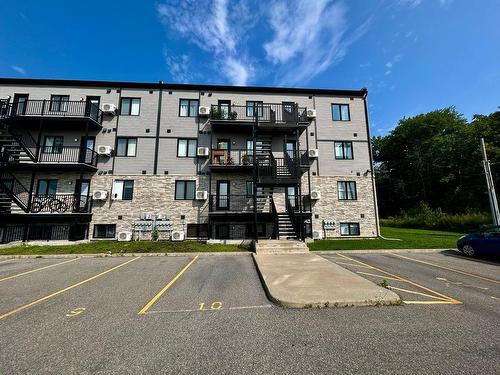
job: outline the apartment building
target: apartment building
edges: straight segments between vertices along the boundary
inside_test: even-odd
[[[262,87],[242,87],[184,84],[26,79],[0,79],[0,241],[131,239],[185,239],[208,240],[291,239],[350,237],[377,237],[378,221],[366,101],[367,91]]]

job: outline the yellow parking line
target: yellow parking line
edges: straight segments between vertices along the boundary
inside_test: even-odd
[[[8,259],[2,260],[1,259],[0,264],[3,263],[14,260],[14,258],[10,258]]]
[[[174,278],[169,281],[168,284],[163,287],[138,313],[140,315],[144,315],[159,298],[169,289],[186,270],[195,262],[198,257],[198,255],[197,255],[183,268],[174,276]]]
[[[444,300],[440,301],[403,301],[403,303],[408,304],[461,304],[461,302],[459,301],[453,300],[455,301],[447,301]]]
[[[357,264],[350,263],[344,262],[335,261],[335,263],[345,265],[358,267],[366,269],[371,269],[374,268],[370,266],[370,267]]]
[[[86,283],[117,269],[126,265],[138,259],[139,258],[134,258],[126,262],[120,264],[87,279],[79,282],[46,296],[27,304],[17,308],[9,312],[0,315],[0,320],[7,317],[17,313],[21,311],[44,301],[57,296],[63,293]]]
[[[428,288],[399,276],[388,272],[376,267],[372,266],[371,265],[357,260],[346,256],[342,254],[336,254],[342,257],[363,265],[373,267],[373,269],[397,279],[400,281],[413,285],[419,288],[441,297],[447,300],[451,301],[455,303],[461,303],[460,301],[456,300],[451,297],[447,296]]]
[[[458,273],[473,277],[498,284],[500,284],[500,280],[491,279],[481,276],[463,271],[452,268],[447,267],[432,263],[425,261],[415,259],[400,255],[399,254],[391,253],[390,255],[405,259],[424,264],[429,265],[447,270]]]
[[[441,298],[441,297],[434,296],[427,294],[423,293],[396,287],[390,286],[390,285],[386,287],[393,290],[396,290],[408,293],[422,296],[440,300],[444,301],[448,301],[448,299]]]
[[[35,269],[17,274],[7,277],[0,279],[0,282],[15,278],[35,272],[39,271],[53,267],[60,265],[78,260],[80,258],[75,258],[73,259],[67,260],[65,261]]]
[[[356,272],[359,274],[361,274],[370,276],[377,277],[385,279],[393,280],[397,281],[401,281],[399,279],[383,275],[378,275],[365,272],[359,271]]]

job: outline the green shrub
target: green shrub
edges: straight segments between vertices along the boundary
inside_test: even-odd
[[[427,204],[422,202],[419,206],[401,214],[401,215],[380,220],[381,225],[386,226],[405,228],[415,228],[439,230],[446,230],[460,232],[472,232],[483,226],[492,224],[491,215],[481,212],[472,212],[461,214],[450,214],[444,213],[439,209],[432,209]]]

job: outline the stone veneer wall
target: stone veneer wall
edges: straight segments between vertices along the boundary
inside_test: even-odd
[[[314,191],[316,187],[321,193],[321,198],[316,201],[312,201],[312,209],[313,215],[312,220],[313,230],[319,230],[323,232],[323,236],[328,238],[335,237],[340,237],[340,223],[349,222],[360,223],[360,237],[377,237],[377,222],[371,176],[366,177],[362,176],[337,176],[311,176],[311,187]],[[357,188],[357,200],[338,200],[337,181],[355,181]],[[323,224],[323,220],[334,220],[336,229],[332,230],[323,231]],[[319,216],[317,219],[315,215]]]
[[[196,180],[196,190],[208,190],[208,177],[202,176],[181,176],[167,175],[163,176],[151,175],[97,175],[92,180],[91,190],[105,190],[109,192],[108,200],[104,201],[93,201],[93,215],[91,225],[91,234],[94,224],[116,224],[116,231],[131,231],[133,223],[140,218],[141,213],[166,214],[171,221],[175,230],[187,230],[181,223],[181,215],[185,215],[185,224],[200,223],[208,223],[208,200],[175,200],[175,180]],[[113,180],[128,180],[134,180],[133,200],[110,200]]]

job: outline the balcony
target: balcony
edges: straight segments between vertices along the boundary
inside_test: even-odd
[[[8,119],[12,120],[22,118],[44,118],[56,120],[63,119],[67,121],[86,120],[90,120],[89,124],[95,127],[101,128],[103,119],[103,112],[99,109],[97,105],[83,101],[56,101],[48,99],[42,100],[27,100],[22,102],[14,103],[0,104],[0,118]]]
[[[62,214],[78,214],[91,213],[92,207],[92,199],[86,195],[68,194],[58,194],[54,195],[47,195],[41,196],[33,195],[29,212],[30,213],[39,213]]]
[[[227,171],[238,171],[242,172],[247,171],[251,171],[253,167],[253,163],[254,159],[252,154],[253,150],[241,149],[212,149],[209,164],[210,169],[214,171],[218,171],[222,172]]]
[[[236,132],[234,131],[247,132],[251,132],[253,124],[258,120],[258,130],[263,132],[276,133],[290,133],[299,128],[304,128],[308,126],[307,109],[304,107],[299,107],[295,104],[257,104],[255,106],[249,105],[245,106],[237,105],[231,105],[227,106],[219,105],[212,105],[209,118],[214,130]]]
[[[237,214],[239,215],[243,214],[252,215],[254,212],[254,197],[251,195],[211,195],[209,202],[209,213],[213,216],[225,216]],[[272,214],[272,196],[266,197],[257,197],[257,212],[260,214]]]
[[[300,181],[302,170],[301,171],[299,160],[296,158],[292,158],[286,154],[284,158],[276,158],[271,154],[265,157],[259,157],[257,161],[258,184],[264,185],[283,186],[294,185]]]

